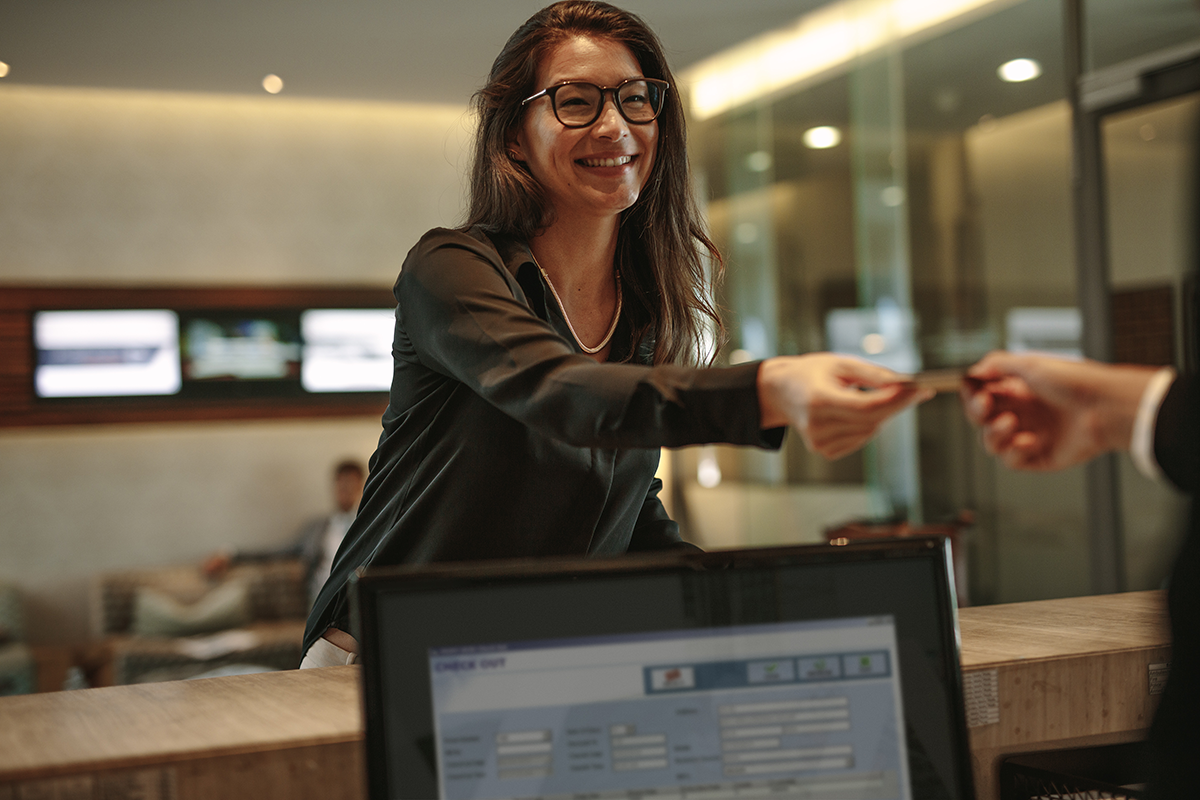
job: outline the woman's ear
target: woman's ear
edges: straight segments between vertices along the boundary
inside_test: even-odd
[[[519,140],[519,131],[512,134],[506,145],[506,152],[510,160],[521,162],[525,161],[523,150]]]

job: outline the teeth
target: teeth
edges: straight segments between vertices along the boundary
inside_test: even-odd
[[[631,162],[632,156],[627,155],[614,158],[583,159],[579,160],[586,166],[593,167],[612,167],[625,165]]]

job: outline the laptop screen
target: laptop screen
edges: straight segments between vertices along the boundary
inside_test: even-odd
[[[954,618],[944,543],[936,539],[884,544],[775,549],[598,560],[445,565],[419,570],[369,571],[358,579],[355,594],[363,653],[369,783],[372,797],[511,798],[791,797],[885,798],[971,797]]]

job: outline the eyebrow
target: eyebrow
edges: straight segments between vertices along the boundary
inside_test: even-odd
[[[589,78],[577,77],[569,77],[565,78],[555,79],[550,81],[546,86],[552,86],[568,82],[591,83],[598,86],[602,85]],[[612,84],[603,84],[607,86],[614,86],[627,80],[644,79],[648,76],[642,75],[633,75],[621,79]]]

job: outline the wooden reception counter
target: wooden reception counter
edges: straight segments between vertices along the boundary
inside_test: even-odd
[[[960,610],[961,652],[977,797],[981,800],[997,799],[999,763],[1006,754],[1137,741],[1146,736],[1166,674],[1170,640],[1164,592],[1150,591],[968,608]]]
[[[364,796],[361,717],[357,667],[338,667],[0,698],[0,800],[32,798],[131,800],[240,800],[360,798]],[[1169,652],[1163,593],[1144,592],[973,608],[961,610],[962,654],[978,798],[994,800],[999,760],[1008,753],[1129,741],[1145,737]]]

